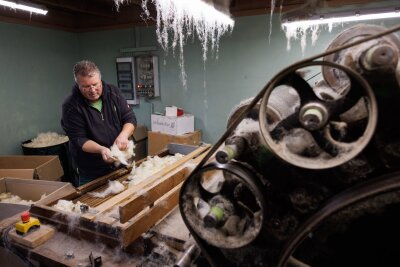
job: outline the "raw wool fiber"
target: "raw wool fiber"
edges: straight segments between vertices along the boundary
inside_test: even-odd
[[[242,136],[248,134],[246,133],[250,133],[259,132],[260,130],[259,122],[255,120],[251,119],[243,119],[237,127],[235,131],[234,135]]]
[[[0,203],[18,204],[23,205],[30,205],[34,203],[34,201],[30,200],[24,200],[19,197],[20,196],[13,195],[10,193],[4,193],[0,194]]]
[[[108,185],[107,189],[102,192],[92,192],[88,193],[90,196],[98,198],[104,198],[108,196],[113,194],[114,195],[119,193],[125,190],[125,188],[123,184],[118,181],[111,181],[111,179],[108,183]]]
[[[198,38],[202,48],[203,56],[203,61],[206,62],[209,51],[218,59],[219,45],[220,38],[225,34],[232,33],[234,25],[234,20],[230,17],[228,1],[219,1],[219,5],[218,10],[211,4],[202,0],[182,1],[170,0],[142,0],[142,7],[144,12],[143,19],[152,19],[148,7],[148,3],[153,3],[157,12],[156,21],[156,33],[158,42],[165,52],[172,50],[174,57],[176,48],[179,48],[179,63],[181,70],[181,79],[183,87],[187,90],[187,84],[184,57],[184,46],[188,40]],[[123,0],[114,0],[117,4],[125,1]]]
[[[113,144],[110,149],[111,151],[111,156],[117,159],[117,161],[115,163],[117,167],[120,164],[127,166],[131,164],[133,159],[135,155],[134,150],[135,146],[132,140],[129,140],[126,150],[122,151],[120,150],[116,144]]]
[[[23,146],[28,147],[34,148],[38,148],[52,146],[64,143],[68,141],[69,139],[67,136],[53,132],[47,132],[43,133],[39,133],[37,137],[33,138],[30,143],[23,144]]]
[[[126,3],[130,1],[128,0],[114,0],[115,6],[116,6],[116,10],[119,11],[120,5],[124,4],[126,1]]]
[[[173,156],[166,156],[161,158],[157,156],[152,157],[148,156],[146,161],[143,162],[139,167],[133,168],[128,178],[130,180],[129,185],[129,186],[136,185],[157,172],[170,165],[182,158],[185,155],[179,154],[181,153],[177,153]]]
[[[31,205],[35,203],[35,201],[30,200],[26,200],[22,199],[18,196],[17,195],[13,195],[9,192],[5,193],[1,193],[0,196],[0,203],[18,204],[21,205]],[[46,195],[47,194],[43,194],[40,199],[43,199]]]
[[[73,203],[72,201],[64,200],[58,200],[57,204],[53,205],[52,207],[57,209],[60,210],[70,212],[77,213],[81,214],[81,208],[80,208],[82,204],[81,202],[77,201],[77,203]]]

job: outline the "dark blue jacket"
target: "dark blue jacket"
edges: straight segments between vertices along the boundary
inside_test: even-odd
[[[82,150],[83,145],[87,140],[92,140],[105,147],[111,147],[121,131],[124,124],[127,123],[137,124],[135,115],[132,109],[128,106],[127,102],[117,87],[107,84],[103,80],[102,104],[102,113],[90,105],[90,102],[82,95],[77,85],[72,88],[72,94],[65,99],[62,108],[62,115],[61,124],[63,128],[70,140],[70,151],[74,161],[78,168],[80,176],[90,178],[96,178],[109,173],[115,169],[113,165],[105,163],[100,154],[87,153]]]

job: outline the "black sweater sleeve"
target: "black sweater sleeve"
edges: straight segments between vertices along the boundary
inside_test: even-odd
[[[69,103],[64,103],[62,107],[62,115],[61,124],[66,134],[74,145],[81,148],[85,142],[89,140],[87,136],[86,128],[86,124],[83,117],[75,106]]]

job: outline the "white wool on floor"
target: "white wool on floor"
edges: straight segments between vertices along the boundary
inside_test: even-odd
[[[23,144],[24,147],[30,147],[35,148],[46,147],[61,144],[66,142],[69,140],[67,136],[53,132],[46,132],[44,133],[39,133],[37,137],[32,139],[30,143]]]
[[[113,144],[110,149],[111,151],[111,156],[117,159],[119,161],[115,162],[119,165],[120,164],[122,164],[126,166],[130,165],[131,160],[135,155],[134,150],[135,146],[133,141],[131,140],[129,140],[126,150],[122,151],[120,150],[116,144]]]
[[[130,186],[138,184],[150,176],[156,173],[166,167],[172,164],[182,158],[185,155],[179,154],[181,153],[177,153],[173,156],[166,156],[161,158],[157,156],[152,157],[148,156],[146,161],[143,162],[139,167],[133,168],[128,178],[130,180],[129,185]]]
[[[81,212],[81,208],[79,207],[83,204],[81,202],[77,201],[77,203],[73,203],[72,201],[64,200],[58,200],[57,204],[56,204],[51,207],[58,209],[59,210],[70,212],[78,213],[80,214]]]
[[[90,196],[98,198],[104,198],[108,196],[108,195],[117,194],[125,190],[125,188],[123,184],[118,181],[111,181],[111,179],[108,183],[108,187],[102,192],[92,192],[88,193]]]

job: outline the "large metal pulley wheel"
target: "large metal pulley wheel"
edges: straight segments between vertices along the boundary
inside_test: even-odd
[[[265,208],[264,197],[261,191],[262,184],[252,171],[243,164],[236,162],[230,162],[226,164],[221,164],[214,162],[203,167],[191,175],[182,186],[180,194],[180,208],[182,217],[186,224],[199,236],[210,244],[220,248],[230,249],[243,247],[251,242],[257,237],[261,230],[263,225]]]
[[[309,169],[322,169],[334,167],[342,164],[358,155],[366,146],[373,135],[377,122],[377,103],[373,92],[368,82],[352,69],[331,62],[321,61],[313,61],[299,64],[287,69],[274,78],[266,90],[261,103],[260,112],[260,128],[267,146],[280,158],[293,165]],[[270,123],[267,117],[267,111],[274,91],[284,87],[290,87],[291,93],[296,94],[299,100],[295,107],[290,107],[295,111],[278,122]],[[316,82],[312,85],[300,74],[307,70],[315,71],[316,67],[331,68],[346,78],[346,90],[339,92],[327,84],[324,80]]]
[[[389,34],[381,37],[347,49],[343,49],[335,53],[330,54],[324,57],[323,60],[346,66],[358,71],[367,72],[377,68],[382,68],[391,66],[395,69],[399,58],[400,50],[400,39],[394,34]],[[376,25],[370,25],[360,24],[349,28],[339,34],[329,45],[327,49],[328,51],[347,44],[378,34],[387,30],[385,27]],[[344,77],[335,69],[323,67],[322,72],[324,78],[327,84],[335,89],[340,91],[347,86],[346,77]]]

